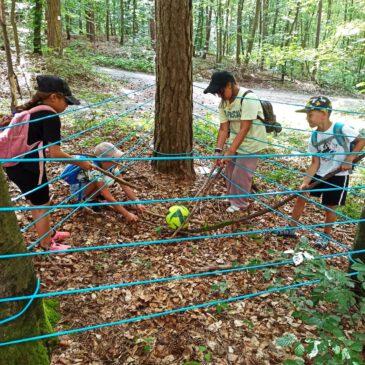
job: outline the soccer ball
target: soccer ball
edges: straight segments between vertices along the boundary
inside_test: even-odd
[[[175,205],[171,207],[170,206],[168,214],[166,216],[166,222],[170,229],[176,229],[183,225],[183,224],[187,218],[190,213],[188,209],[184,206],[180,205]]]

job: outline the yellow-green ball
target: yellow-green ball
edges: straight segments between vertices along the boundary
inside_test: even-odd
[[[168,213],[166,217],[166,222],[168,226],[172,229],[176,229],[183,225],[183,224],[187,218],[190,212],[189,211],[185,206],[179,205],[175,205],[171,207],[170,207]]]

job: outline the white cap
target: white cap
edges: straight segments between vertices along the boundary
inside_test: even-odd
[[[94,152],[96,156],[101,157],[110,157],[115,158],[122,157],[123,155],[122,151],[120,150],[111,143],[107,142],[102,142],[95,147]]]

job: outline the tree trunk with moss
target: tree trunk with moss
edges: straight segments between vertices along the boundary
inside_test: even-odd
[[[193,142],[192,118],[192,0],[156,0],[157,48],[157,58],[156,62],[157,80],[154,142],[155,156],[162,157],[169,155],[185,156],[192,154]],[[153,165],[158,171],[189,179],[195,176],[192,160],[176,160],[166,161],[154,161]]]
[[[0,260],[0,298],[8,297],[28,295],[34,292],[36,285],[36,276],[31,258],[20,258],[18,259]],[[0,326],[0,342],[5,342],[13,340],[47,333],[53,331],[46,317],[43,302],[42,300],[35,300],[25,313],[15,320],[11,321]],[[38,341],[4,347],[0,347],[0,365],[44,365],[50,363],[49,352],[46,342]],[[0,254],[19,253],[27,251],[23,241],[17,222],[16,215],[12,212],[0,212]],[[12,316],[22,310],[27,302],[25,301],[13,301],[15,302],[0,303],[0,321]],[[11,203],[5,178],[2,168],[0,166],[0,206],[10,206]]]

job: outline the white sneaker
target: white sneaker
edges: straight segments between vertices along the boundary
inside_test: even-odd
[[[226,212],[230,213],[234,213],[235,212],[240,211],[240,208],[234,205],[230,205],[226,210]]]

